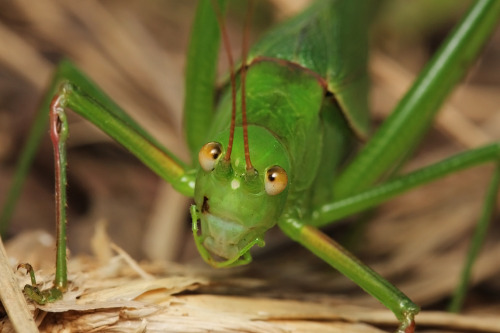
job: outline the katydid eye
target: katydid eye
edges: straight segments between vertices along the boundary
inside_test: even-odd
[[[205,171],[209,172],[213,170],[215,166],[217,159],[221,156],[222,152],[222,147],[220,143],[216,142],[209,142],[202,147],[200,151],[198,156],[200,165]]]
[[[267,170],[266,174],[265,183],[265,190],[267,194],[272,195],[276,195],[280,193],[287,187],[288,181],[288,177],[286,171],[282,168],[278,166],[273,166]]]

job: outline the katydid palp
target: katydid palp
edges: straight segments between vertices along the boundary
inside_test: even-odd
[[[357,196],[350,196],[366,189],[411,146],[423,130],[418,128],[413,131],[415,137],[401,138],[397,132],[396,120],[386,123],[357,159],[335,179],[328,176],[349,147],[341,144],[334,153],[325,142],[352,140],[355,133],[362,136],[366,130],[366,99],[365,46],[367,17],[363,17],[356,6],[342,3],[330,10],[322,7],[331,5],[325,2],[306,12],[256,46],[248,59],[247,92],[250,156],[259,176],[247,173],[239,118],[230,164],[224,164],[225,150],[229,136],[229,97],[223,96],[220,102],[221,108],[212,122],[210,112],[202,112],[188,104],[211,105],[212,93],[200,93],[193,89],[196,98],[188,97],[186,120],[188,137],[194,161],[201,146],[211,140],[221,144],[207,146],[208,157],[218,155],[211,168],[191,168],[169,154],[102,95],[69,63],[62,64],[54,82],[66,82],[59,90],[61,99],[56,100],[52,109],[56,125],[62,120],[64,107],[81,113],[123,144],[183,193],[192,196],[196,172],[198,176],[195,191],[196,208],[192,210],[195,230],[198,217],[201,221],[201,234],[195,233],[199,249],[205,259],[216,266],[248,263],[250,245],[259,244],[262,234],[276,222],[288,234],[368,290],[393,311],[403,323],[401,329],[408,327],[416,310],[411,302],[369,269],[358,267],[356,260],[346,255],[314,228],[387,199],[399,192],[448,172],[487,160],[495,160],[497,153],[497,146],[491,146],[406,178],[402,178]],[[279,195],[267,196],[260,187],[266,182],[264,174],[278,164],[288,176],[288,186]],[[215,45],[209,34],[218,35],[216,24],[204,25],[212,14],[210,5],[205,4],[197,21],[204,30],[193,43],[207,43]],[[320,29],[339,32],[332,47],[325,50],[321,41],[315,45],[317,57],[308,62],[309,41],[329,36]],[[476,13],[476,19],[486,26],[494,24],[495,11],[484,6],[482,14],[489,11],[487,19]],[[298,29],[304,41],[302,53],[293,48]],[[436,106],[432,104],[424,120],[416,122],[422,128],[426,127]],[[447,82],[432,103],[439,104],[452,82]],[[227,220],[261,223],[260,229],[236,224]],[[387,149],[387,141],[395,141],[395,136],[401,145],[400,151]],[[227,191],[218,191],[222,185],[216,185],[214,194],[202,186],[212,186],[224,180]],[[349,11],[356,11],[359,21],[345,22]],[[196,68],[196,62],[192,61],[194,68],[188,75],[204,75],[205,69]],[[304,26],[318,29],[304,39]],[[232,199],[244,199],[246,210],[238,203],[227,201],[228,196]],[[268,83],[283,89],[269,95]],[[211,254],[223,257],[229,261],[215,261]],[[112,116],[101,115],[101,107],[110,111]],[[256,216],[254,212],[264,213],[264,206],[270,210],[264,216]],[[471,50],[465,56],[469,61],[477,50]],[[476,33],[472,25],[467,27],[466,33]],[[445,167],[458,162],[459,168]],[[374,279],[364,279],[363,274],[371,275]],[[247,214],[239,219],[233,214]],[[353,60],[355,67],[350,67],[349,60]],[[370,175],[363,168],[373,169]],[[383,157],[384,163],[374,165]],[[427,100],[418,95],[415,100]],[[348,38],[358,41],[355,46]],[[304,98],[308,104],[302,106]]]

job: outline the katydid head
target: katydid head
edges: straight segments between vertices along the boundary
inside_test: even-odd
[[[250,170],[246,167],[244,150],[241,136],[235,136],[231,159],[225,159],[224,144],[228,137],[225,133],[217,137],[217,141],[209,143],[202,147],[199,155],[200,165],[195,188],[195,209],[192,213],[194,237],[200,252],[205,261],[215,267],[234,266],[248,263],[251,259],[249,251],[253,244],[263,246],[263,236],[268,229],[275,225],[283,210],[287,197],[289,187],[287,174],[290,169],[288,154],[277,138],[266,129],[258,126],[249,126],[248,131],[252,141],[253,168]],[[218,262],[217,257],[223,260]]]

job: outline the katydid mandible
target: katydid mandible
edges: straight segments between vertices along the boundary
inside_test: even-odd
[[[200,1],[194,26],[187,71],[187,90],[185,113],[185,128],[193,162],[189,164],[180,161],[142,129],[69,62],[61,62],[43,109],[50,109],[51,134],[56,154],[58,221],[60,228],[65,227],[65,141],[69,131],[64,112],[70,109],[84,116],[123,145],[179,191],[196,199],[191,211],[195,241],[202,256],[212,266],[225,267],[246,264],[251,261],[250,247],[263,244],[263,234],[276,224],[289,236],[300,243],[351,279],[393,311],[400,322],[398,332],[413,332],[418,307],[401,292],[321,232],[318,228],[348,215],[374,206],[398,194],[452,172],[479,164],[498,161],[499,146],[495,144],[461,154],[437,164],[373,187],[375,183],[403,159],[428,128],[437,109],[453,86],[465,73],[466,64],[470,65],[493,29],[500,14],[500,1],[477,1],[390,117],[352,161],[342,170],[338,170],[355,142],[368,135],[367,78],[367,31],[374,2],[343,1],[319,1],[310,8],[273,31],[251,50],[232,88],[239,88],[235,100],[229,91],[222,94],[219,101],[214,100],[215,61],[219,43],[219,30],[214,9],[209,1]],[[66,289],[65,234],[59,230],[56,288]],[[231,125],[232,102],[247,105],[236,110],[235,123]],[[497,192],[498,182],[493,182],[490,199]],[[41,112],[38,122],[46,121],[47,114]],[[206,107],[210,105],[218,105],[215,114]],[[247,122],[241,116],[246,108]],[[223,1],[215,7],[225,7]],[[30,139],[37,141],[36,133]],[[201,52],[205,58],[197,59]]]

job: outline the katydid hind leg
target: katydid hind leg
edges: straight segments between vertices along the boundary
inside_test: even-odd
[[[406,156],[417,144],[432,123],[437,112],[445,99],[454,87],[462,78],[475,60],[497,25],[500,14],[500,2],[492,0],[474,2],[466,15],[423,70],[411,88],[401,100],[390,116],[377,131],[367,144],[353,161],[342,173],[335,183],[334,190],[336,199],[341,199],[369,188],[390,170],[394,170],[396,163],[405,161],[401,157]]]

